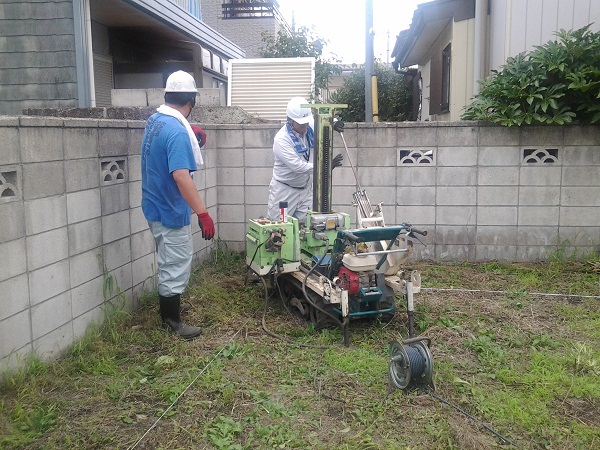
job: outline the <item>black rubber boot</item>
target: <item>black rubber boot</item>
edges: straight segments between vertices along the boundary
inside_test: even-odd
[[[180,295],[178,294],[170,297],[159,296],[161,318],[164,326],[168,327],[172,332],[185,339],[193,339],[201,334],[201,329],[194,326],[187,325],[181,321],[180,312]]]

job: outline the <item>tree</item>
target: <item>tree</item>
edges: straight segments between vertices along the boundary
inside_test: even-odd
[[[600,123],[600,42],[600,33],[589,32],[589,25],[574,31],[560,30],[557,34],[558,41],[550,41],[542,46],[536,46],[531,52],[524,52],[513,58],[509,58],[500,71],[494,71],[492,76],[480,81],[481,89],[464,111],[461,119],[470,120],[482,120],[509,126],[537,123],[554,124],[563,124],[575,121],[582,123]]]
[[[375,64],[375,72],[377,79],[377,92],[379,120],[391,122],[404,121],[409,119],[411,115],[412,96],[408,86],[404,81],[404,77],[394,72],[392,68],[378,61]],[[363,68],[352,73],[350,77],[345,80],[343,86],[331,95],[332,103],[343,103],[348,104],[348,108],[338,110],[341,119],[350,122],[364,122],[365,114],[365,73]]]
[[[323,50],[328,42],[310,31],[305,27],[301,27],[298,31],[294,31],[289,35],[281,29],[276,36],[263,33],[262,40],[265,46],[261,51],[261,57],[266,58],[315,57],[315,88],[314,97],[318,98],[322,90],[328,87],[330,74],[341,74],[341,68],[337,63],[340,61],[324,59],[323,54]]]

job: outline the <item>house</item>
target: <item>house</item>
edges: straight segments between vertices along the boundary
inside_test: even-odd
[[[111,89],[163,88],[167,75],[176,70],[184,70],[194,74],[198,87],[220,88],[224,98],[227,91],[228,60],[245,57],[244,49],[203,21],[201,0],[41,0],[33,2],[28,0],[3,1],[0,20],[0,114],[17,115],[30,108],[72,108],[111,106]]]
[[[245,51],[246,58],[260,58],[261,50],[264,46],[263,35],[276,36],[280,30],[289,34],[292,30],[280,12],[277,0],[202,0],[203,21],[219,33],[236,43]]]
[[[459,120],[464,108],[478,91],[478,82],[503,66],[508,58],[555,39],[555,33],[562,29],[566,30],[577,29],[590,24],[593,31],[600,31],[600,2],[596,0],[436,0],[418,5],[409,28],[398,35],[392,54],[394,68],[399,72],[409,68],[416,69],[416,74],[410,74],[413,85],[415,110],[413,119],[420,120],[454,121]]]

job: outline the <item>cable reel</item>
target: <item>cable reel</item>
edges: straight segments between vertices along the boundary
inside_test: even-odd
[[[419,337],[405,340],[401,344],[395,341],[390,344],[389,383],[399,389],[407,391],[418,388],[430,388],[435,391],[435,386],[433,382],[433,365],[431,353],[429,351],[430,339],[425,337]]]

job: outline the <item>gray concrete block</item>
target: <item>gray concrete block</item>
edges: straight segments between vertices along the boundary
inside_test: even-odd
[[[347,163],[343,162],[344,165],[338,168],[336,168],[332,175],[332,182],[334,186],[343,186],[352,187],[352,189],[356,190],[356,179],[354,173],[350,167],[345,165]]]
[[[586,126],[568,125],[563,127],[564,139],[564,146],[573,145],[584,145],[597,146],[600,141],[600,131],[597,126]]]
[[[132,260],[132,270],[133,286],[143,285],[146,291],[151,290],[154,285],[154,274],[156,267],[154,256],[154,252],[139,258]]]
[[[559,186],[561,183],[561,167],[557,166],[550,167],[546,166],[522,166],[519,171],[519,182],[521,186]]]
[[[71,305],[71,297],[70,292],[66,292],[38,304],[31,308],[32,331],[33,339],[35,340],[59,328],[72,320]]]
[[[256,219],[260,217],[267,217],[267,204],[266,204],[246,205],[244,210],[245,214],[244,220],[238,220],[237,222],[241,224],[246,225],[248,219]],[[220,229],[228,229],[228,223],[220,223]],[[244,233],[245,236],[245,230]]]
[[[63,139],[63,129],[55,127],[33,126],[19,128],[21,154],[22,162],[26,163],[64,160]]]
[[[561,245],[566,244],[576,248],[580,248],[597,247],[600,240],[600,227],[593,224],[589,224],[586,226],[585,224],[581,226],[561,226],[555,234],[553,239],[548,243],[556,245],[557,243]],[[581,256],[588,254],[584,251],[579,254]]]
[[[357,153],[358,159],[356,165],[362,168],[369,167],[379,167],[392,168],[396,166],[398,158],[398,152],[396,148],[372,147],[363,148]],[[347,156],[343,150],[342,154],[345,160],[347,159]],[[334,157],[337,153],[341,153],[337,150],[333,150]],[[349,165],[350,164],[346,160],[345,162]]]
[[[104,277],[100,276],[83,284],[76,287],[71,290],[72,304],[72,309],[73,317],[78,317],[87,312],[103,304],[104,300],[103,293]]]
[[[477,204],[481,206],[491,206],[495,205],[500,206],[511,206],[519,204],[519,188],[516,186],[479,186],[477,189]]]
[[[481,166],[518,166],[521,161],[521,153],[519,147],[478,147],[478,164]]]
[[[446,187],[435,190],[431,188],[419,188],[421,189],[425,189],[429,191],[433,197],[432,201],[429,198],[423,197],[422,202],[414,203],[412,204],[422,204],[451,205],[476,205],[477,190],[477,186],[470,186],[464,187],[461,186],[457,187]]]
[[[96,158],[98,157],[98,130],[95,128],[65,128],[63,132],[64,148],[65,159]]]
[[[67,204],[65,195],[58,195],[60,196],[47,197],[24,202],[25,224],[25,230],[28,235],[35,234],[57,228],[62,227],[67,225]]]
[[[73,326],[72,322],[69,322],[64,325],[33,341],[33,346],[37,354],[44,360],[52,360],[58,358],[64,353],[64,349],[73,343]]]
[[[397,130],[397,140],[396,145],[409,148],[416,147],[436,147],[438,142],[438,128],[434,123],[423,126],[415,127],[413,123],[407,124],[399,123]]]
[[[2,165],[17,164],[21,162],[20,145],[18,129],[15,127],[0,126],[0,153],[2,156]]]
[[[87,220],[101,216],[102,211],[101,206],[100,189],[90,189],[71,193],[66,195],[67,203],[67,211],[68,223],[71,224]]]
[[[142,181],[132,182],[128,183],[129,189],[129,194],[128,209],[129,209],[141,206],[142,190]]]
[[[24,237],[26,228],[25,225],[25,221],[24,204],[21,202],[15,202],[1,203],[0,201],[0,242],[5,242],[10,241]]]
[[[479,206],[477,209],[477,225],[503,225],[508,226],[517,225],[517,207],[505,206],[493,206],[489,207],[485,206]]]
[[[128,155],[132,156],[134,155],[141,156],[141,148],[143,137],[144,128],[139,128],[136,121],[133,125],[131,121],[127,121],[128,128],[127,132],[129,144]]]
[[[107,293],[111,299],[118,297],[122,297],[123,295],[130,296],[131,292],[130,291],[132,287],[132,266],[130,262],[128,264],[121,266],[114,270],[109,273],[109,276],[113,278],[114,283],[113,284],[115,288],[112,292]]]
[[[360,167],[358,173],[359,181],[363,188],[374,186],[396,186],[396,168],[392,166],[390,167]]]
[[[154,239],[152,235],[149,231],[142,231],[137,233],[133,233],[131,236],[131,256],[133,260],[140,258],[149,254],[154,254],[155,250],[155,243]]]
[[[30,301],[32,306],[69,290],[70,286],[69,277],[69,260],[63,260],[51,265],[29,272],[29,279]]]
[[[378,123],[361,123],[358,128],[357,141],[357,147],[362,148],[370,148],[374,147],[383,148],[393,148],[397,147],[398,139],[396,125],[394,124]]]
[[[128,129],[124,128],[119,129],[111,127],[106,129],[100,128],[98,131],[98,153],[101,158],[120,156],[125,156],[129,154],[132,146],[131,138],[131,134]]]
[[[600,186],[596,187],[565,187],[563,186],[561,190],[561,200],[560,202],[561,206],[581,206],[600,207]]]
[[[217,178],[219,186],[231,186],[256,185],[265,186],[265,180],[268,176],[267,186],[270,181],[272,174],[272,169],[254,169],[248,173],[249,180],[244,183],[245,172],[243,168],[217,168]]]
[[[537,126],[521,127],[521,146],[543,146],[560,147],[563,143],[563,126],[553,126],[543,125],[541,126]]]
[[[72,256],[69,260],[70,280],[70,287],[73,288],[85,283],[102,275],[103,273],[103,264],[102,251],[100,248],[96,248],[89,251]]]
[[[67,228],[64,227],[34,235],[26,237],[27,263],[28,270],[34,270],[64,259],[68,257],[68,245]]]
[[[563,155],[562,162],[563,166],[585,166],[600,165],[600,152],[598,152],[598,147],[590,145],[591,146],[565,146],[563,149]]]
[[[135,181],[141,181],[141,156],[139,155],[128,156],[128,163],[127,165],[129,173],[128,179],[130,182]]]
[[[26,260],[26,246],[25,239],[21,238],[16,240],[0,243],[0,255],[2,255],[2,264],[0,264],[0,282],[16,276],[21,275],[27,271]]]
[[[477,181],[477,169],[473,167],[437,167],[437,183],[438,187],[453,186],[469,186],[476,185]]]
[[[217,188],[218,202],[220,204],[235,204],[254,203],[266,192],[268,192],[268,188],[263,187],[253,186],[246,188],[242,186],[223,186]]]
[[[398,186],[436,186],[436,167],[420,167],[412,166],[410,167],[400,167],[396,169],[397,173],[397,177],[396,178]]]
[[[476,257],[476,247],[467,245],[435,245],[435,250],[434,259],[441,261],[465,261],[474,260]]]
[[[477,165],[478,156],[477,147],[439,147],[436,152],[436,166],[454,166],[465,167]]]
[[[422,205],[435,204],[436,200],[436,191],[434,187],[422,187],[418,186],[416,187],[398,187],[397,192],[397,196],[398,204],[403,206],[408,205]]]
[[[519,145],[521,131],[519,127],[507,128],[509,127],[489,126],[481,126],[479,130],[479,146],[515,146]]]
[[[258,128],[248,126],[244,128],[243,132],[244,146],[247,149],[257,148],[258,149],[268,149],[272,151],[274,138],[280,127]]]
[[[396,208],[396,216],[395,223],[410,223],[420,228],[424,225],[431,225],[435,224],[435,206],[409,206],[401,205]],[[384,216],[386,214],[384,210]]]
[[[224,240],[228,242],[228,248],[229,246],[229,242],[236,242],[245,243],[246,223],[224,223],[219,225],[219,237]],[[266,214],[266,209],[265,207],[262,215]],[[256,219],[260,214],[252,216]]]
[[[100,189],[101,205],[102,215],[109,215],[121,211],[129,210],[129,187],[130,183],[120,183],[109,186],[102,186]],[[141,191],[140,193],[140,200],[141,198]],[[132,206],[138,206],[137,204]]]
[[[27,274],[22,274],[10,279],[0,282],[0,322],[9,317],[21,312],[29,307],[29,291]]]
[[[104,311],[101,307],[97,307],[87,312],[78,317],[74,317],[73,322],[73,326],[74,340],[78,341],[84,337],[87,331],[91,325],[96,324],[102,324],[105,317]]]
[[[559,230],[558,226],[519,226],[517,230],[517,238],[516,242],[519,247],[525,246],[550,246],[557,245],[559,241]]]
[[[113,242],[126,237],[130,234],[130,222],[129,211],[126,210],[113,214],[102,216],[102,229],[103,243],[106,244]]]
[[[244,147],[244,136],[243,131],[236,126],[223,126],[223,128],[216,131],[214,139],[217,144],[216,147],[217,149],[224,148],[231,149]],[[264,143],[267,145],[261,145],[261,147],[267,147],[270,145],[268,143]],[[272,147],[272,142],[270,144]]]
[[[515,262],[542,261],[548,260],[556,249],[544,246],[518,246],[515,258]]]
[[[101,168],[98,159],[93,159],[87,159],[69,160],[65,161],[65,174],[66,188],[67,192],[73,192],[100,187],[100,176]]]
[[[596,207],[560,207],[560,220],[559,224],[561,227],[565,226],[569,227],[590,226],[598,226],[600,223],[600,208]]]
[[[220,88],[203,88],[198,90],[198,105],[207,106],[220,106]]]
[[[438,148],[446,146],[453,147],[474,147],[478,145],[478,140],[479,128],[475,126],[465,126],[460,122],[455,122],[451,123],[447,122],[438,122]]]
[[[144,89],[111,89],[111,105],[114,107],[144,107],[148,105],[147,91]],[[157,91],[161,91],[163,100],[164,100],[164,89],[157,89]],[[161,101],[157,106],[163,103],[165,101]]]
[[[481,186],[506,186],[519,185],[519,169],[516,167],[480,167],[477,176],[476,182]]]
[[[236,149],[228,155],[219,153],[219,157],[224,159],[231,158],[229,163],[225,163],[226,166],[235,167],[261,167],[272,168],[274,164],[274,159],[272,149],[268,148],[258,149],[257,147],[252,149],[245,149],[241,155],[237,155],[235,151]],[[219,152],[223,152],[225,150],[220,148]],[[223,167],[223,166],[220,162],[218,166]]]
[[[549,186],[545,187],[539,186],[523,186],[519,188],[519,206],[558,206],[559,204],[560,194],[561,188],[557,186]]]
[[[476,221],[476,208],[473,206],[438,206],[436,212],[436,225],[457,225],[468,226],[475,225]]]
[[[521,226],[528,225],[549,226],[553,226],[559,224],[559,207],[555,206],[552,207],[548,206],[529,206],[527,207],[519,207],[518,218],[518,224]],[[562,217],[562,207],[560,213]]]
[[[148,223],[143,214],[142,207],[137,207],[139,208],[134,208],[130,210],[130,219],[131,233],[135,233],[149,229]]]
[[[353,193],[356,192],[356,188],[353,186],[338,186],[334,185],[332,188],[332,203],[342,205],[351,205],[353,201]],[[267,195],[267,201],[268,199],[268,193]]]
[[[244,211],[244,207],[241,205],[219,205],[217,215],[219,223],[232,222],[239,222],[243,217]]]
[[[489,226],[481,225],[477,225],[476,242],[477,246],[508,246],[515,245],[515,227],[499,226],[493,225]]]
[[[131,244],[130,237],[128,236],[124,238],[104,245],[103,250],[103,260],[102,262],[109,272],[127,264],[132,260],[131,253]]]
[[[29,200],[44,197],[48,197],[65,193],[66,187],[64,173],[64,161],[54,161],[56,162],[37,163],[27,164],[23,165],[23,196],[25,200]]]
[[[478,245],[476,248],[476,257],[478,261],[514,261],[516,257],[517,251],[517,246],[501,246],[491,245],[493,246]]]
[[[474,246],[476,242],[476,236],[475,227],[463,226],[453,226],[444,225],[440,226],[436,226],[434,230],[428,230],[435,233],[431,236],[428,234],[427,238],[434,238],[432,241],[427,241],[428,245],[431,243],[436,245],[458,245],[467,244],[470,246]]]
[[[164,103],[164,89],[160,88],[154,89],[146,89],[146,97],[147,105],[150,106],[157,107]]]
[[[593,186],[600,189],[600,166],[587,166],[585,167],[563,167],[562,172],[562,186]]]
[[[24,347],[31,342],[31,324],[29,310],[17,314],[7,319],[0,322],[0,358],[4,358],[11,354],[14,351]],[[3,361],[3,365],[9,363]],[[31,350],[30,346],[27,351]]]
[[[102,239],[101,218],[99,217],[93,219],[69,225],[68,228],[69,256],[73,256],[91,249],[98,249],[102,244]],[[100,248],[97,252],[101,253]]]

